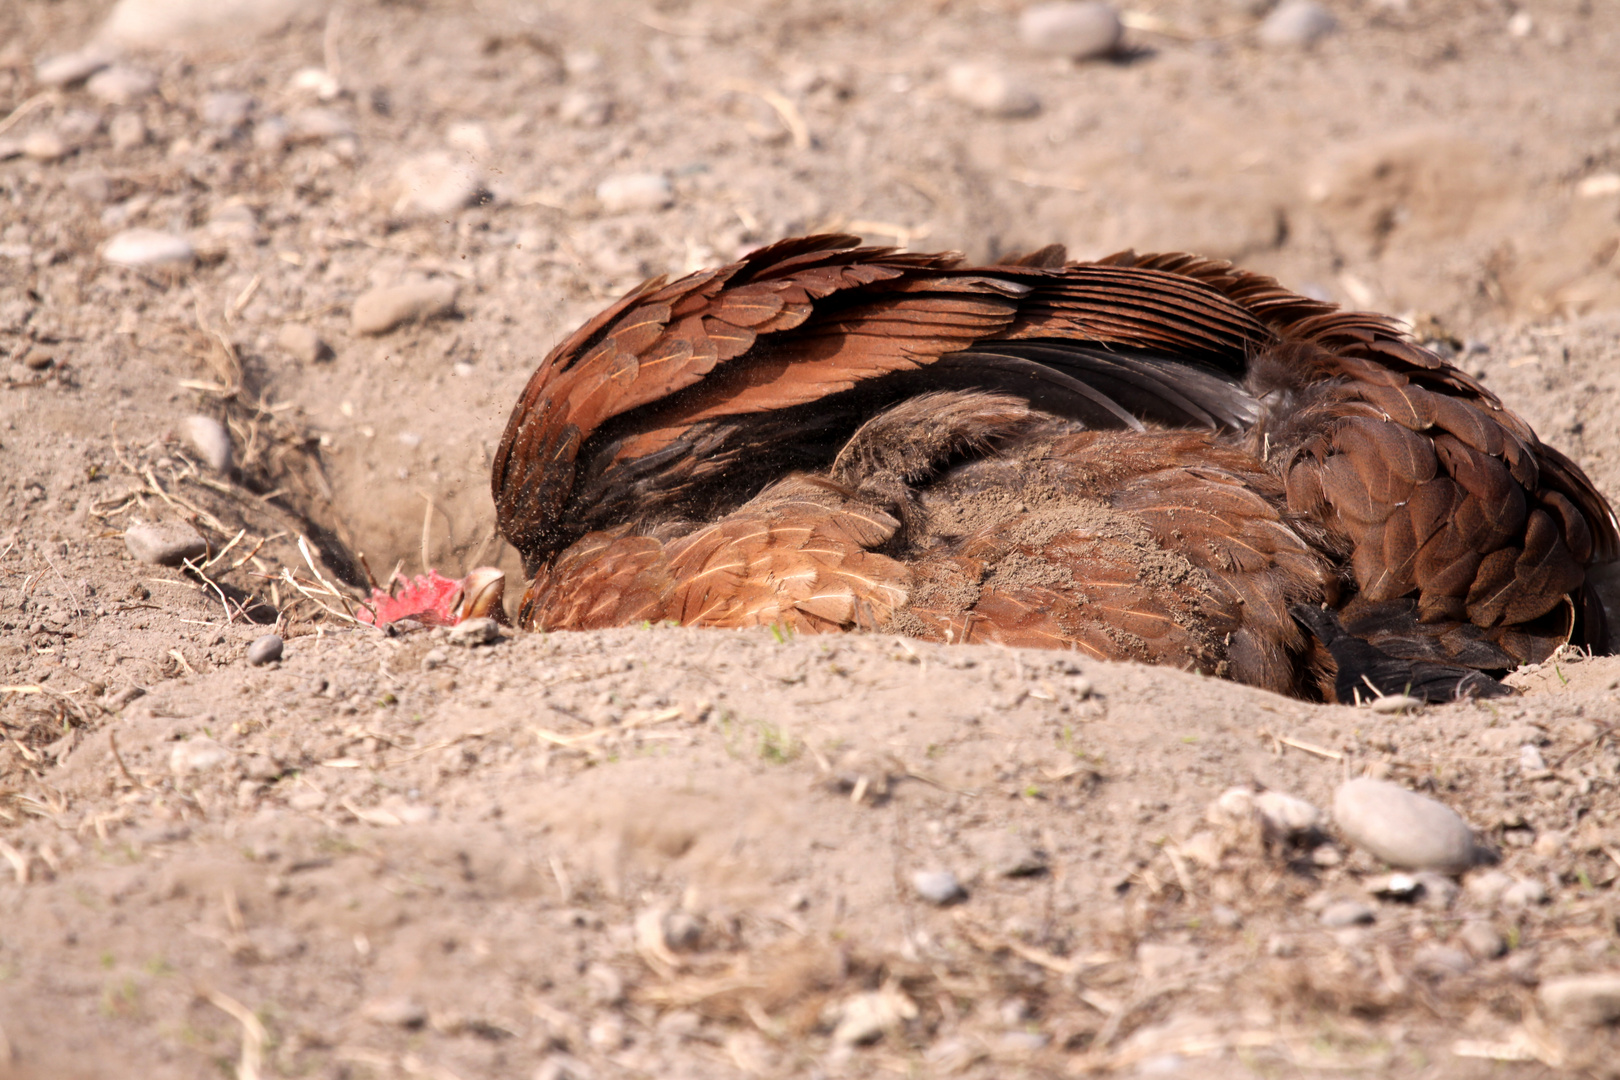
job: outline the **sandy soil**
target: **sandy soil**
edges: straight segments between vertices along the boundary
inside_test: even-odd
[[[1562,976],[1618,970],[1620,659],[1571,657],[1514,676],[1522,697],[1400,715],[1305,704],[1181,673],[1006,650],[655,629],[508,638],[486,648],[353,628],[320,608],[373,571],[514,560],[492,537],[488,459],[521,384],[550,343],[643,275],[693,269],[785,234],[828,228],[980,257],[1061,240],[1078,256],[1169,246],[1239,259],[1319,296],[1404,314],[1620,495],[1620,143],[1613,72],[1620,23],[1602,2],[1423,0],[1335,4],[1341,29],[1309,50],[1261,47],[1258,5],[1169,0],[1132,9],[1123,56],[1081,64],[1026,49],[1010,2],[393,3],[201,5],[225,30],[163,28],[122,62],[151,84],[40,85],[34,64],[91,42],[110,8],[82,0],[0,7],[0,147],[0,209],[0,1072],[27,1077],[563,1077],[1225,1075],[1613,1076],[1615,1031],[1551,1009],[1537,991]],[[1401,898],[1378,861],[1326,834],[1287,844],[1205,814],[1224,789],[1259,784],[1327,806],[1339,781],[1371,771],[1438,797],[1466,816],[1501,862]],[[356,332],[350,309],[369,288],[454,282],[455,312],[373,336]],[[205,576],[133,561],[122,534],[138,520],[190,522],[212,545]],[[949,68],[967,60],[1004,73],[1041,101],[1033,115],[988,116],[951,97]],[[130,227],[188,237],[198,257],[186,266],[114,267],[101,245]],[[648,171],[671,181],[670,206],[614,209],[596,196],[603,179]],[[197,413],[227,425],[235,464],[211,471],[184,433]],[[941,906],[919,895],[915,873],[951,871],[964,894]],[[273,625],[288,639],[282,663],[251,668],[244,651]],[[1372,924],[1329,928],[1320,912],[1342,898],[1369,905]],[[286,327],[310,327],[327,348],[300,349]]]

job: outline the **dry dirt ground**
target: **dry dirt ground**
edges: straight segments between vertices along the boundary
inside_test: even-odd
[[[1620,14],[1605,0],[1342,0],[1338,32],[1309,49],[1263,48],[1255,31],[1264,5],[1173,0],[1131,7],[1123,53],[1087,64],[1030,52],[1006,1],[566,2],[124,3],[125,74],[90,85],[43,86],[35,63],[91,43],[111,9],[92,0],[14,0],[0,7],[0,996],[0,1072],[25,1077],[622,1077],[1060,1075],[1505,1077],[1615,1073],[1615,1031],[1547,1007],[1537,990],[1558,977],[1619,969],[1620,660],[1572,656],[1514,677],[1522,697],[1400,715],[1299,703],[1181,673],[987,648],[650,629],[514,637],[469,650],[430,630],[386,638],[323,612],[372,569],[512,560],[491,537],[488,459],[521,384],[549,344],[643,274],[681,272],[790,233],[829,228],[980,257],[1057,240],[1079,255],[1172,246],[1243,260],[1315,295],[1406,314],[1619,495]],[[1288,846],[1205,817],[1222,790],[1256,783],[1327,806],[1338,781],[1370,771],[1436,796],[1465,815],[1501,862],[1403,899],[1377,893],[1386,869],[1328,834]],[[350,307],[367,289],[417,281],[454,283],[454,313],[371,337],[354,331]],[[139,520],[191,522],[213,545],[203,575],[133,562],[121,534]],[[1008,76],[1041,102],[1021,117],[978,113],[949,94],[949,68],[967,60]],[[134,269],[109,264],[101,245],[130,227],[187,237],[194,262]],[[669,206],[614,206],[596,186],[625,172],[668,179]],[[182,434],[194,413],[229,427],[235,464],[213,472]],[[274,623],[288,640],[280,665],[248,667],[245,646]],[[916,872],[951,871],[966,894],[937,907],[915,888]],[[1346,897],[1372,908],[1372,924],[1328,928],[1319,912]]]

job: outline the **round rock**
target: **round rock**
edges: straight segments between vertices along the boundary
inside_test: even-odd
[[[255,639],[249,646],[246,653],[247,662],[255,667],[278,662],[283,656],[284,642],[281,636],[274,634],[266,634]]]
[[[230,435],[224,425],[214,418],[202,415],[193,415],[183,420],[182,429],[187,439],[199,453],[207,465],[217,473],[225,473],[229,471],[232,461],[232,444]]]
[[[1493,959],[1502,955],[1507,951],[1507,944],[1502,935],[1488,922],[1481,920],[1474,920],[1466,923],[1458,933],[1457,941],[1476,958],[1484,960]]]
[[[195,248],[185,237],[156,230],[138,228],[123,231],[113,236],[102,249],[103,259],[111,264],[134,267],[189,264],[195,256]]]
[[[158,79],[150,72],[122,65],[114,65],[98,72],[89,79],[86,88],[90,94],[105,103],[113,105],[127,105],[147,96],[157,89]]]
[[[445,314],[453,310],[458,292],[457,284],[449,281],[432,281],[370,290],[357,298],[352,311],[352,322],[355,332],[373,335],[385,333],[406,322],[422,321]]]
[[[1019,18],[1019,37],[1027,47],[1044,53],[1067,56],[1077,59],[1092,59],[1108,56],[1118,48],[1123,34],[1123,23],[1113,6],[1100,0],[1080,0],[1076,2],[1042,3],[1027,8]]]
[[[1541,984],[1539,995],[1543,1008],[1552,1019],[1565,1024],[1598,1027],[1620,1021],[1620,972],[1594,974],[1548,979]]]
[[[1259,40],[1266,46],[1276,48],[1306,48],[1336,31],[1338,26],[1337,20],[1326,8],[1313,0],[1284,0],[1262,23],[1259,30]]]
[[[1369,905],[1353,899],[1345,899],[1330,904],[1323,909],[1319,917],[1323,926],[1335,929],[1374,923],[1377,914]]]
[[[143,145],[148,139],[148,130],[143,118],[136,112],[123,112],[115,116],[109,124],[109,136],[114,150],[121,152]]]
[[[255,99],[245,92],[228,90],[210,92],[203,98],[201,113],[204,122],[214,127],[230,130],[240,127],[246,123],[255,105]]]
[[[140,524],[132,526],[125,533],[126,548],[135,559],[147,564],[176,566],[188,559],[200,558],[207,553],[207,541],[188,525],[176,523],[163,524]]]
[[[604,209],[612,213],[658,210],[671,206],[674,201],[674,192],[670,181],[659,173],[625,173],[608,177],[599,183],[596,189],[596,197]]]
[[[171,752],[169,761],[171,772],[178,776],[217,769],[232,760],[234,755],[230,750],[211,738],[199,736],[176,744]]]
[[[281,327],[277,335],[276,342],[279,348],[294,358],[306,363],[314,363],[332,357],[331,349],[314,328],[302,324],[290,323]]]
[[[965,898],[966,894],[955,874],[949,870],[915,871],[910,879],[913,887],[921,898],[936,905],[946,905]]]
[[[1363,777],[1341,785],[1334,796],[1333,818],[1346,839],[1392,865],[1412,870],[1429,870],[1449,874],[1461,873],[1474,863],[1476,851],[1472,831],[1460,816],[1438,801],[1406,790],[1398,784]]]
[[[104,68],[111,62],[112,52],[99,46],[88,46],[78,50],[39,61],[35,70],[36,81],[46,87],[66,87],[82,81]]]
[[[1033,115],[1040,110],[1040,102],[1036,95],[1004,72],[983,64],[961,63],[951,67],[947,73],[946,88],[950,97],[988,116],[1011,118]]]
[[[21,148],[23,155],[33,160],[48,163],[57,161],[66,156],[70,148],[61,135],[53,131],[45,130],[32,132],[22,139]]]
[[[499,626],[493,618],[485,617],[478,617],[464,620],[449,629],[448,636],[449,643],[460,646],[469,647],[494,643],[499,637]]]
[[[393,213],[433,217],[453,214],[471,204],[483,188],[478,172],[468,164],[440,151],[414,156],[402,163],[395,172],[395,189],[398,193],[393,205]]]

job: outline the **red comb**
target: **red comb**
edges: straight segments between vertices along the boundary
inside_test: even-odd
[[[462,588],[462,581],[443,578],[434,570],[409,580],[396,575],[388,593],[374,588],[369,602],[375,613],[362,607],[355,616],[361,621],[380,626],[407,619],[415,620],[428,625],[443,626],[453,625],[456,621],[451,609]]]

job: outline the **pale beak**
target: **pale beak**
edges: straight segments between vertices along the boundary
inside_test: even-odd
[[[461,595],[452,610],[456,622],[487,616],[506,626],[508,621],[503,605],[505,573],[495,567],[478,567],[468,573],[461,581]]]

